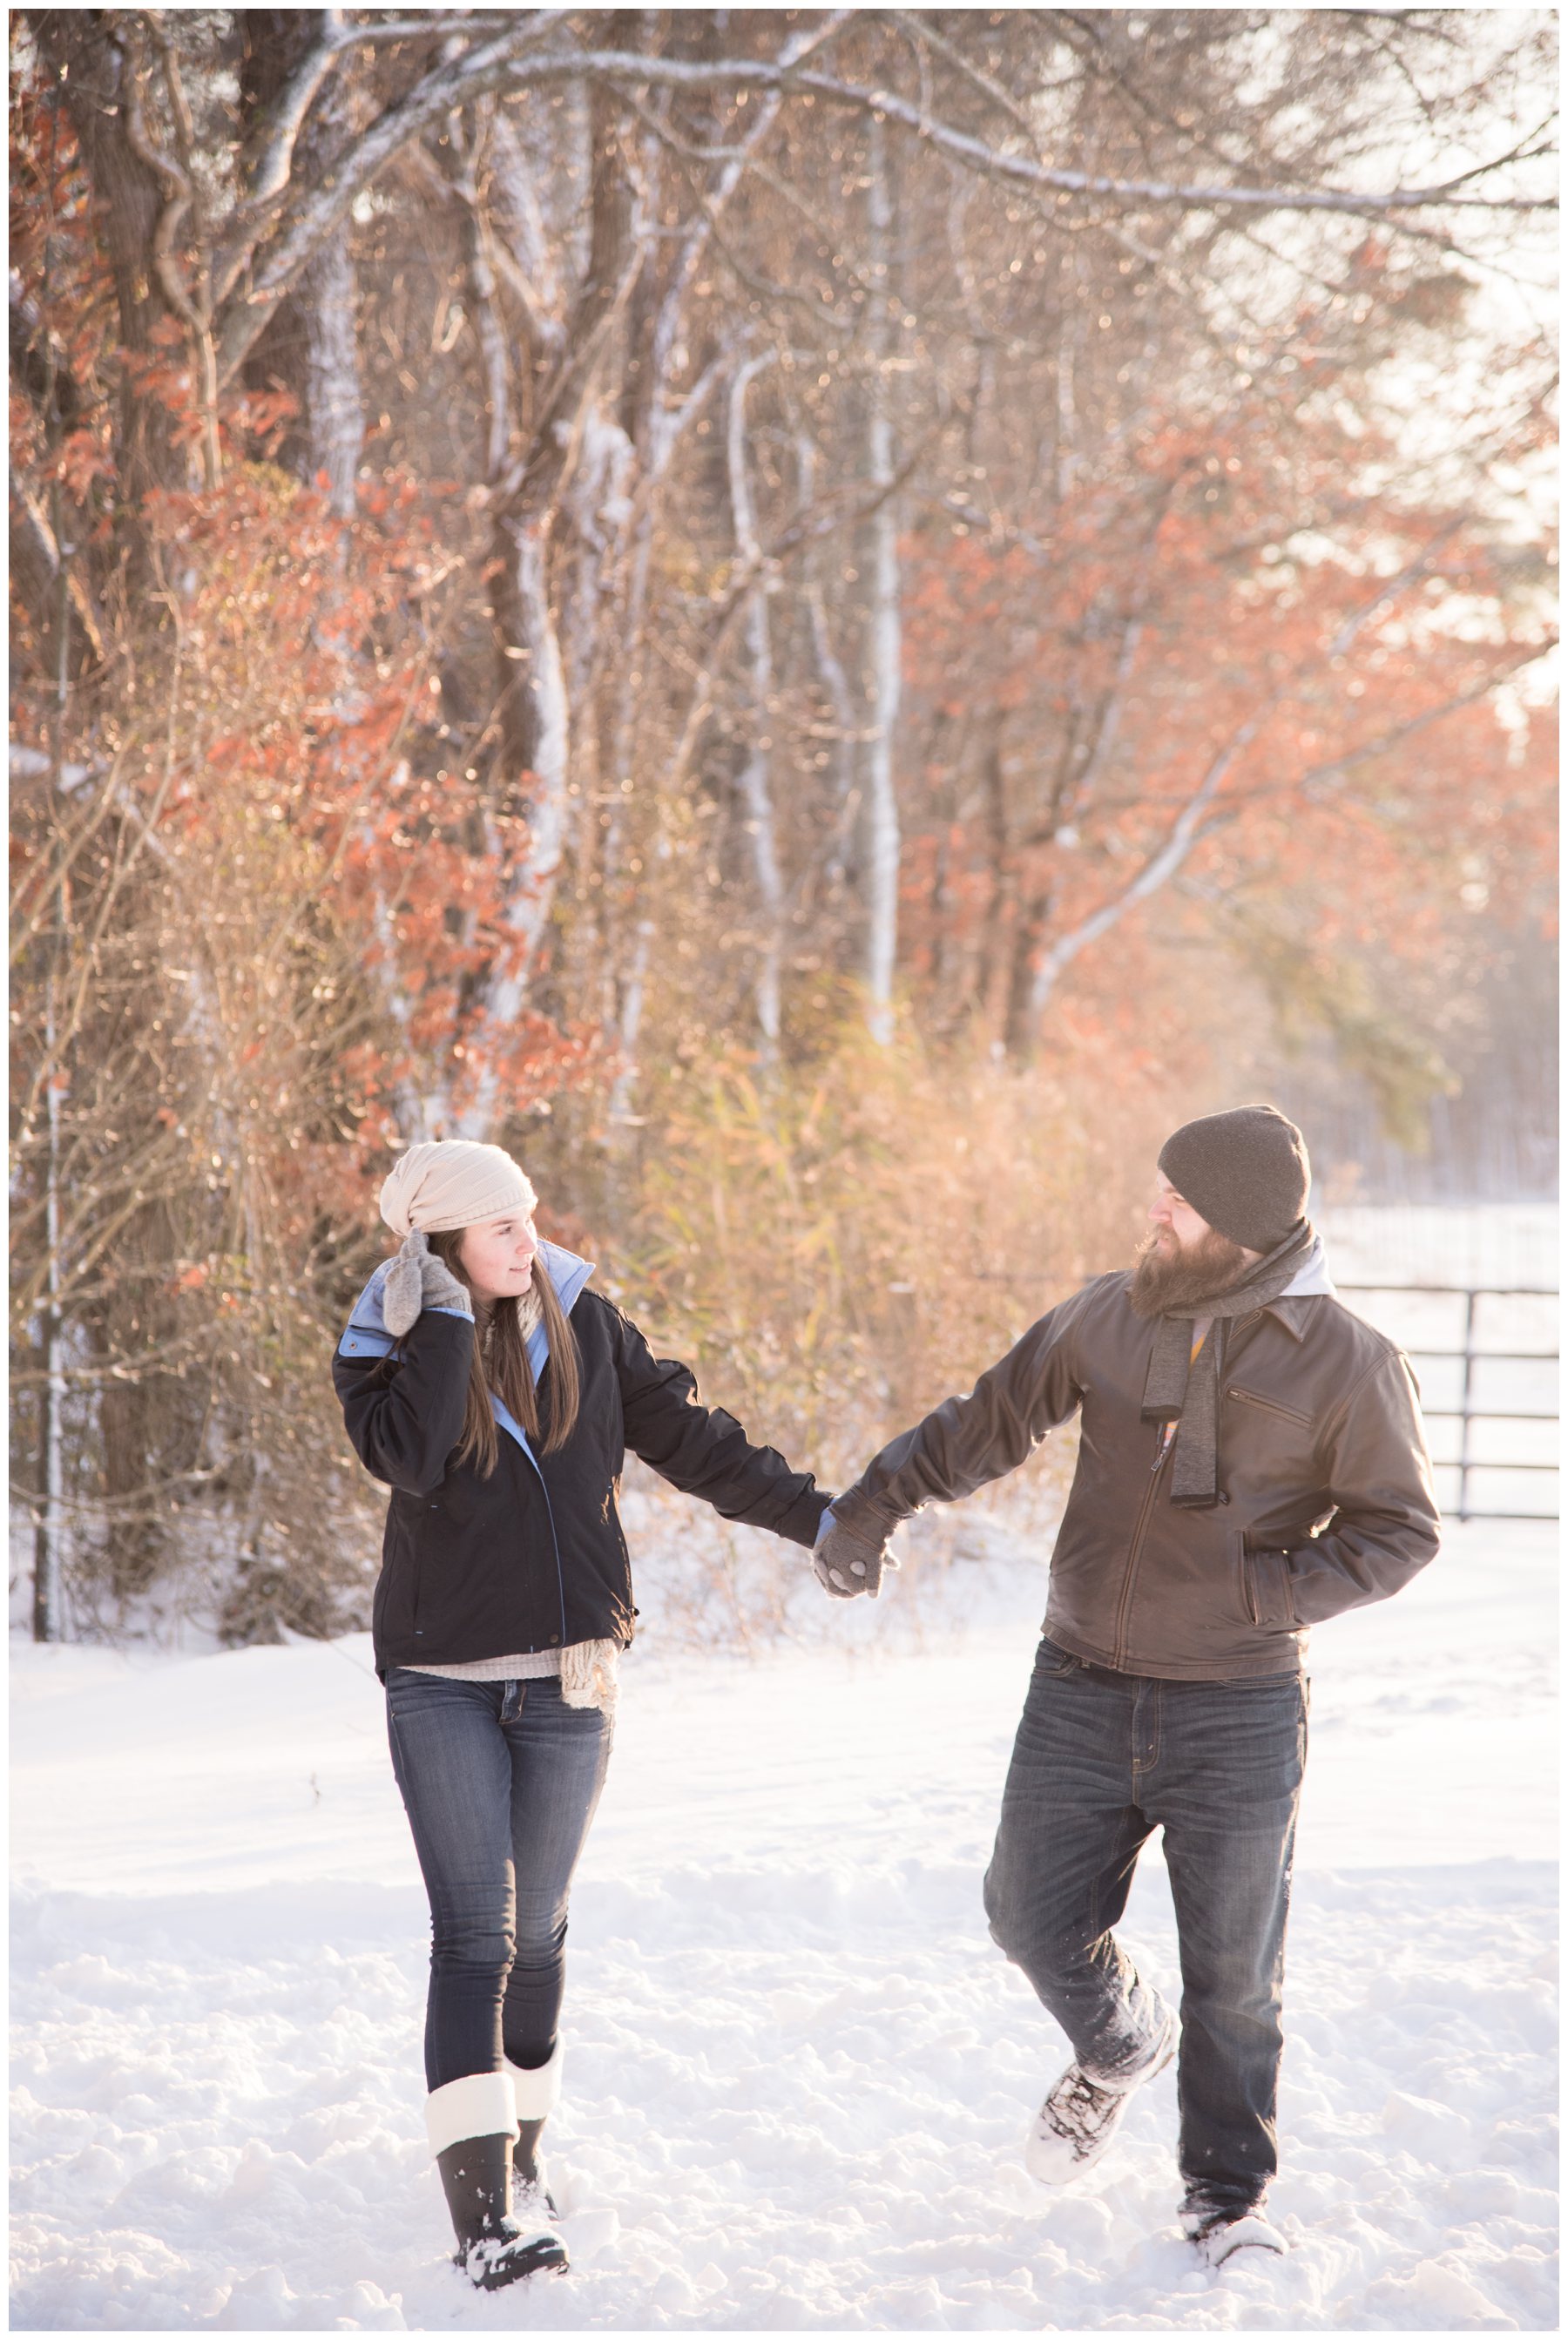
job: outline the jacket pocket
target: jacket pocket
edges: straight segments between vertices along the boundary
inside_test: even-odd
[[[428,1568],[432,1537],[451,1531],[442,1526],[447,1518],[444,1499],[423,1498],[420,1502],[417,1521],[410,1539],[406,1607],[411,1638],[419,1638],[432,1621],[424,1612],[427,1607]]]
[[[1288,1556],[1281,1551],[1246,1552],[1244,1538],[1241,1561],[1245,1611],[1251,1623],[1262,1629],[1294,1628],[1297,1623],[1294,1610]]]
[[[382,1581],[379,1586],[375,1627],[379,1647],[382,1640],[393,1645],[405,1646],[413,1631],[419,1566],[418,1553],[425,1502],[394,1490],[389,1512]]]
[[[1227,1398],[1239,1401],[1308,1431],[1315,1428],[1315,1419],[1313,1415],[1285,1404],[1279,1401],[1234,1383],[1226,1384],[1226,1394]]]

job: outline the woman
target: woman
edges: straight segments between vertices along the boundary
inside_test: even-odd
[[[372,1618],[377,1671],[386,1686],[392,1757],[432,1907],[432,1947],[425,2039],[428,2128],[466,2273],[487,2290],[567,2262],[537,2151],[561,2085],[559,2018],[570,1881],[601,1789],[611,1741],[617,1665],[637,1615],[615,1498],[628,1446],[678,1488],[702,1496],[726,1517],[762,1526],[809,1549],[829,1499],[722,1411],[703,1409],[687,1367],[657,1358],[622,1312],[587,1287],[592,1265],[536,1236],[532,1185],[501,1147],[448,1140],[411,1145],[381,1189],[381,1211],[402,1248],[376,1272],[355,1306],[332,1368],[350,1436],[365,1467],[392,1489]]]

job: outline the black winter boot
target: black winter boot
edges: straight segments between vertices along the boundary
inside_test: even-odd
[[[426,2100],[427,2129],[459,2246],[454,2260],[479,2288],[498,2289],[543,2269],[565,2270],[569,2258],[563,2240],[530,2206],[524,2226],[512,2216],[512,2147],[517,2127],[511,2078],[504,2071],[465,2076],[433,2091]]]
[[[521,2067],[507,2057],[503,2066],[512,2088],[518,2131],[513,2148],[514,2203],[518,2216],[524,2218],[554,2218],[558,2214],[551,2194],[539,2147],[547,2118],[560,2102],[564,2044],[558,2036],[546,2064],[534,2068]]]
[[[519,2226],[511,2210],[511,2140],[503,2133],[462,2140],[438,2154],[437,2163],[459,2246],[454,2261],[478,2287],[496,2290],[541,2270],[565,2271],[570,2260],[561,2236],[547,2229],[530,2231]]]
[[[539,2147],[545,2123],[541,2119],[519,2122],[519,2133],[512,2148],[514,2215],[526,2218],[540,2215],[552,2218],[560,2215],[550,2193]]]

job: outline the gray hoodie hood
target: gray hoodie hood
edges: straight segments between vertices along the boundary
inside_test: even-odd
[[[1321,1235],[1315,1232],[1311,1247],[1301,1266],[1279,1297],[1315,1295],[1335,1296],[1335,1289],[1327,1271],[1325,1249]]]

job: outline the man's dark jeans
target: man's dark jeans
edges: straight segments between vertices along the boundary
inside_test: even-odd
[[[393,1668],[386,1682],[392,1761],[411,1825],[432,1910],[432,1947],[425,2038],[426,2085],[432,2091],[461,2077],[500,2070],[503,2055],[526,2069],[549,2061],[562,1996],[569,1885],[605,1778],[612,1732],[600,1710],[567,1707],[557,1677],[480,1683]]]
[[[1076,2058],[1091,2078],[1126,2077],[1148,2057],[1157,2019],[1153,1995],[1109,1930],[1125,1909],[1138,1851],[1159,1826],[1176,1915],[1181,1967],[1180,2166],[1189,2201],[1234,2209],[1260,2202],[1276,2168],[1275,2117],[1284,1948],[1295,1820],[1306,1747],[1306,1686],[1297,1674],[1216,1682],[1185,1682],[1110,1672],[1042,1640],[1014,1750],[985,1897],[993,1936],[1066,2030]]]

